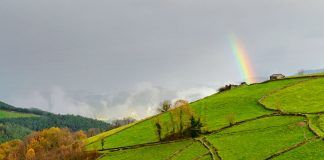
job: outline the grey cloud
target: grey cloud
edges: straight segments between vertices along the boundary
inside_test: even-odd
[[[216,92],[216,90],[212,88],[202,87],[196,87],[180,90],[168,89],[154,86],[147,82],[145,83],[141,83],[131,90],[127,92],[113,93],[106,93],[94,95],[86,92],[82,93],[67,92],[67,91],[60,87],[53,87],[47,91],[34,91],[27,95],[24,95],[20,97],[13,97],[9,102],[16,106],[25,107],[34,107],[49,111],[56,113],[71,114],[76,114],[99,119],[105,119],[105,120],[118,118],[131,116],[138,119],[146,117],[151,115],[156,114],[156,109],[162,100],[170,100],[174,101],[178,99],[184,99],[189,101],[193,101],[207,96]]]
[[[76,95],[89,92],[90,97],[82,97],[86,99],[87,104],[77,104],[83,99],[67,98],[70,105],[76,105],[91,110],[92,104],[101,105],[101,99],[97,99],[93,97],[102,93],[110,93],[110,100],[102,103],[113,107],[121,101],[131,105],[138,105],[125,97],[132,97],[130,90],[139,83],[146,82],[176,91],[194,86],[218,86],[230,81],[239,82],[243,80],[240,74],[235,57],[232,53],[228,39],[228,35],[234,33],[244,44],[258,77],[266,77],[270,74],[276,72],[291,74],[300,69],[310,69],[323,68],[323,56],[324,24],[322,20],[324,13],[323,7],[324,1],[318,0],[307,1],[295,0],[247,0],[243,1],[231,0],[205,0],[201,1],[191,0],[106,0],[0,0],[0,73],[1,77],[0,86],[0,100],[8,101],[12,97],[24,96],[29,97],[30,92],[48,90],[51,86],[60,85],[66,95],[60,95],[69,97],[71,92]],[[41,105],[48,106],[54,105],[45,100],[38,100]],[[149,94],[162,94],[152,89]],[[152,98],[140,94],[137,96],[146,97],[142,101]],[[28,105],[30,101],[26,100],[24,107]],[[36,97],[43,94],[34,93]],[[168,92],[163,94],[173,94]]]

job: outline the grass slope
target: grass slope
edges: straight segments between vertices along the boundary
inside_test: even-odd
[[[209,155],[205,155],[200,158],[196,159],[193,160],[213,160],[211,156]]]
[[[307,115],[308,120],[310,128],[311,129],[319,136],[322,137],[324,137],[324,115],[317,115],[311,114],[313,115]]]
[[[236,121],[239,121],[260,116],[265,114],[269,114],[273,112],[263,109],[263,106],[258,103],[258,100],[263,96],[288,85],[304,80],[302,77],[297,79],[290,79],[270,82],[266,83],[258,84],[247,86],[243,86],[221,93],[210,96],[190,104],[192,108],[196,114],[200,115],[205,125],[205,130],[211,131],[228,125],[228,122],[226,118],[227,115],[232,114],[234,115]],[[110,148],[126,146],[145,143],[154,142],[159,140],[155,133],[154,119],[149,119],[127,128],[117,133],[104,138],[105,145],[103,146],[106,148]],[[96,148],[101,147],[101,141],[93,142],[89,147],[92,148]],[[161,121],[168,121],[169,119],[168,113],[164,113],[166,114],[159,115]]]
[[[318,78],[316,79],[310,80],[306,82],[295,85],[284,89],[270,95],[261,101],[263,104],[272,109],[279,109],[285,112],[311,113],[322,112],[324,112],[324,78]]]
[[[200,142],[197,141],[195,142],[191,145],[179,153],[170,160],[185,160],[194,159],[199,157],[203,157],[203,155],[207,154],[205,153],[209,153],[208,149],[203,146]],[[209,156],[210,158],[210,155]]]
[[[164,160],[180,150],[185,148],[194,143],[194,141],[192,140],[186,140],[188,141],[183,141],[179,142],[164,144],[153,146],[144,147],[135,149],[131,149],[127,150],[112,152],[106,152],[105,155],[99,160]]]
[[[85,143],[89,144],[87,146],[88,151],[89,150],[98,150],[102,148],[101,144],[101,140],[107,137],[117,133],[120,132],[120,131],[125,129],[136,124],[136,122],[133,123],[116,128],[113,129],[106,132],[101,133],[92,137],[88,138]]]
[[[307,125],[299,125],[300,123],[303,124],[306,118],[300,117],[278,116],[260,119],[255,121],[248,122],[225,130],[216,134],[211,135],[207,136],[208,140],[219,150],[219,155],[224,159],[228,159],[232,160],[239,159],[264,159],[277,152],[293,145],[301,142],[305,140],[305,138],[309,138],[314,136],[314,134],[308,130]]]
[[[288,78],[283,80],[273,81],[258,84],[242,86],[225,92],[215,94],[190,104],[195,114],[200,116],[204,124],[204,130],[213,133],[204,135],[200,138],[205,137],[217,151],[218,155],[225,160],[245,159],[249,160],[258,159],[264,159],[282,152],[276,159],[323,159],[323,141],[314,141],[306,143],[310,138],[314,138],[317,135],[323,136],[324,126],[324,115],[318,114],[307,114],[307,116],[279,115],[255,119],[229,127],[229,123],[227,116],[229,115],[233,116],[236,122],[252,119],[264,115],[269,115],[274,112],[273,109],[278,109],[277,104],[283,104],[279,107],[286,112],[296,112],[311,113],[324,111],[324,99],[322,99],[324,94],[324,78],[320,76],[318,77],[308,77]],[[200,143],[194,140],[186,140],[186,141],[142,147],[134,149],[128,149],[114,152],[108,151],[104,151],[104,156],[100,159],[107,160],[123,159],[127,160],[144,159],[151,160],[155,159],[184,160],[211,160],[212,158],[207,149]],[[104,148],[114,148],[149,143],[158,141],[155,131],[154,122],[154,118],[147,118],[147,119],[119,128],[106,132],[88,139],[88,149],[101,149],[101,139],[104,139]],[[157,116],[162,123],[170,120],[169,112]],[[258,103],[262,97],[262,104]],[[224,127],[228,127],[227,129],[220,129]]]
[[[278,160],[308,160],[312,159],[317,160],[324,160],[324,141],[322,140],[315,140],[317,141],[312,141],[300,147],[285,153],[273,159]]]
[[[229,114],[233,114],[236,121],[240,121],[260,116],[266,114],[272,113],[271,111],[267,110],[260,104],[258,102],[263,96],[280,89],[286,86],[291,85],[305,79],[287,79],[285,80],[275,81],[247,86],[242,86],[229,91],[218,94],[213,95],[203,99],[196,102],[191,105],[195,112],[199,114],[203,117],[206,124],[207,130],[214,130],[228,125],[228,121],[226,118]]]
[[[37,117],[37,115],[25,113],[21,113],[12,111],[8,111],[0,110],[0,119],[7,118],[18,118],[33,117]]]

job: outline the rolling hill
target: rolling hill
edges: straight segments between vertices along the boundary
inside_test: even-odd
[[[36,109],[18,108],[10,105],[0,101],[0,143],[14,139],[20,139],[31,133],[33,131],[39,131],[43,129],[53,127],[68,128],[73,131],[77,131],[81,130],[86,131],[92,128],[97,128],[102,131],[105,131],[112,128],[112,126],[105,122],[92,119],[80,116],[70,115],[63,115],[55,114]]]
[[[172,111],[167,112],[150,117],[129,125],[103,133],[88,139],[87,144],[87,150],[98,150],[102,153],[101,160],[140,160],[138,159],[153,160],[204,160],[267,159],[324,159],[324,154],[323,150],[324,146],[323,140],[324,134],[324,76],[320,75],[314,75],[302,77],[293,77],[280,80],[270,81],[248,85],[242,85],[236,88],[209,96],[197,101],[190,103],[190,108],[201,120],[203,125],[201,134],[197,137],[193,138],[186,138],[174,140],[161,140],[157,133],[156,124],[157,119],[163,124],[172,121]]]

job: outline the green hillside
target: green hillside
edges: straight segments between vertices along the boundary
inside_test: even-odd
[[[297,84],[293,86],[280,90],[268,96],[261,101],[261,102],[269,108],[274,109],[280,109],[281,111],[288,112],[307,113],[311,113],[324,112],[324,78],[319,78],[317,79],[313,79],[306,82]],[[318,96],[321,95],[323,96]]]
[[[86,131],[92,128],[97,128],[102,131],[105,131],[112,128],[112,126],[105,122],[92,119],[80,116],[70,115],[61,115],[43,111],[38,109],[34,109],[18,108],[10,105],[0,101],[0,143],[11,140],[16,139],[22,139],[33,131],[39,131],[44,129],[53,127],[68,128],[73,131],[77,131],[81,130]]]
[[[10,111],[0,110],[0,119],[9,118],[16,118],[31,117],[37,117],[37,115],[33,114],[25,113],[21,113],[13,111]]]
[[[267,81],[262,83],[249,85],[242,85],[236,88],[209,96],[190,104],[190,107],[195,116],[199,117],[203,125],[200,136],[192,138],[174,141],[165,140],[161,142],[157,133],[156,124],[157,119],[163,124],[169,124],[168,122],[173,121],[172,116],[172,111],[154,116],[124,127],[109,131],[88,139],[87,150],[99,150],[102,154],[101,159],[109,160],[120,159],[168,159],[172,160],[177,159],[189,160],[200,159],[249,159],[293,159],[306,158],[314,155],[315,159],[324,159],[323,154],[319,148],[323,148],[324,146],[322,139],[324,135],[324,104],[324,77],[320,75],[314,76],[296,77],[273,81]]]

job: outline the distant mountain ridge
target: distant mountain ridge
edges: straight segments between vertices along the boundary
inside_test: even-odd
[[[301,73],[306,74],[311,74],[324,73],[324,69],[312,69],[310,70],[305,70],[297,71],[299,72],[295,75],[297,75]]]

